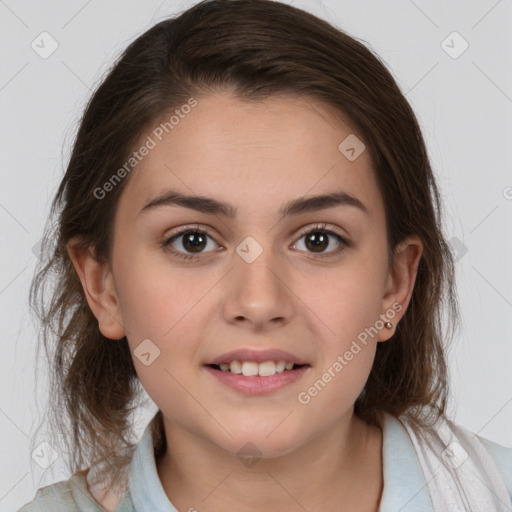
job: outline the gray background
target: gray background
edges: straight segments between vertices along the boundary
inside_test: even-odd
[[[449,357],[453,388],[451,412],[456,421],[476,433],[512,447],[512,338],[509,331],[512,314],[512,174],[511,170],[512,114],[512,4],[510,0],[450,1],[397,0],[385,2],[371,1],[286,0],[337,25],[372,48],[388,65],[419,118],[446,204],[446,234],[458,250],[457,275],[463,325]],[[31,457],[32,448],[46,437],[34,438],[36,413],[44,408],[45,370],[36,381],[34,368],[37,326],[32,325],[27,306],[28,289],[37,258],[37,248],[50,203],[66,163],[77,122],[90,93],[120,50],[154,23],[193,4],[189,1],[33,1],[0,0],[0,35],[2,63],[0,71],[0,127],[2,139],[0,205],[1,240],[0,251],[0,308],[2,331],[2,356],[0,360],[0,511],[16,510],[33,497],[38,487],[70,477],[60,468],[60,457],[48,470],[38,466]],[[38,36],[46,30],[58,44],[56,52],[44,59],[30,46],[38,44],[40,52],[51,49],[49,36]],[[155,410],[150,402],[147,411],[141,411],[139,426],[140,431]],[[463,40],[449,35],[456,30],[470,46],[454,59],[463,47]]]

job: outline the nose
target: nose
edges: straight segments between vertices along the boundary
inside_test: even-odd
[[[248,253],[241,252],[234,255],[233,268],[229,276],[228,292],[223,307],[223,312],[228,323],[245,324],[252,329],[264,330],[288,323],[292,317],[294,312],[293,292],[291,286],[291,274],[285,263],[269,249],[261,252],[254,260],[250,257],[245,257],[255,248],[250,248]]]

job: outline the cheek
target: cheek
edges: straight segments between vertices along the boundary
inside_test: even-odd
[[[165,411],[169,417],[174,417],[184,406],[183,400],[187,397],[179,383],[186,382],[190,364],[196,356],[197,344],[193,338],[193,327],[201,310],[197,307],[198,299],[193,286],[189,287],[181,285],[177,277],[162,277],[161,269],[154,265],[138,264],[136,258],[123,262],[119,267],[119,282],[118,290],[121,314],[137,375],[143,387],[159,408]],[[189,408],[193,409],[194,404],[190,403]]]
[[[159,407],[166,409],[174,397],[179,397],[184,393],[177,382],[184,382],[185,361],[194,361],[197,345],[192,337],[194,324],[201,309],[198,302],[205,285],[200,283],[196,286],[185,286],[177,271],[173,275],[169,275],[169,270],[154,262],[148,265],[148,258],[138,257],[135,252],[118,260],[116,270],[117,290],[121,317],[125,330],[135,368],[141,384]]]
[[[128,334],[135,340],[139,338],[154,337],[164,342],[168,335],[186,314],[196,305],[203,287],[199,284],[184,282],[183,272],[178,269],[174,269],[158,254],[136,249],[129,252],[122,252],[122,243],[119,244],[118,257],[115,261],[117,288],[121,316]]]
[[[321,322],[315,317],[310,321],[325,334],[317,336],[318,364],[301,390],[301,394],[297,397],[300,407],[304,407],[304,413],[314,416],[321,414],[326,422],[335,421],[338,416],[351,408],[363,389],[371,370],[377,345],[377,331],[375,324],[379,320],[380,306],[379,295],[373,288],[360,286],[361,281],[353,274],[328,294],[319,294],[316,302]]]
[[[378,258],[369,250],[365,252],[358,252],[357,257],[349,258],[332,273],[319,273],[316,279],[310,279],[301,293],[307,298],[311,331],[316,332],[318,360],[318,365],[304,390],[303,401],[299,399],[299,403],[315,403],[311,409],[318,407],[318,411],[325,410],[336,414],[350,407],[360,394],[371,370],[377,345],[378,333],[382,328],[381,321],[383,290],[382,284],[385,274],[385,255]]]
[[[380,284],[383,280],[383,274],[379,269],[372,270],[362,259],[359,263],[354,257],[354,261],[341,265],[337,271],[329,272],[319,272],[316,278],[309,278],[303,282],[303,287],[298,293],[304,300],[311,312],[311,321],[321,327],[325,339],[331,340],[337,349],[341,349],[353,338],[366,328],[373,326],[378,319],[381,312],[383,295],[383,289]]]

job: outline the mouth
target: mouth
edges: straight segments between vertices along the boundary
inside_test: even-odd
[[[236,391],[248,395],[263,395],[275,392],[292,384],[301,379],[311,366],[307,361],[282,350],[274,349],[257,350],[251,349],[240,349],[222,355],[202,365],[207,372],[223,385],[227,386]]]

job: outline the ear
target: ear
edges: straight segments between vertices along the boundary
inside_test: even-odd
[[[98,322],[99,329],[104,336],[111,339],[122,339],[125,335],[125,331],[121,321],[121,316],[117,296],[114,285],[113,275],[108,264],[99,263],[96,259],[91,249],[79,244],[79,239],[71,239],[67,245],[68,253],[81,282],[87,302]]]
[[[393,265],[387,278],[384,292],[381,319],[385,322],[391,322],[392,328],[385,327],[379,331],[378,341],[386,341],[395,333],[396,326],[405,313],[411,298],[423,249],[423,244],[421,240],[418,236],[414,235],[407,238],[400,243],[395,250]]]

